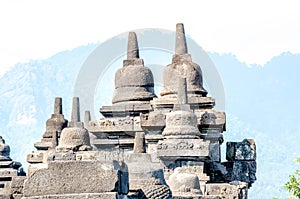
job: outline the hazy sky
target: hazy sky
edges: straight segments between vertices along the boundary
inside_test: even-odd
[[[9,67],[19,62],[25,62],[31,59],[41,59],[49,57],[55,53],[89,43],[101,42],[126,31],[144,28],[161,28],[175,31],[175,24],[181,22],[185,24],[186,33],[190,35],[195,41],[207,51],[222,53],[232,53],[241,61],[251,64],[264,64],[272,57],[286,51],[294,53],[300,53],[300,20],[299,1],[264,1],[260,0],[244,1],[236,1],[230,0],[224,1],[192,1],[184,0],[179,1],[153,0],[149,1],[127,0],[117,1],[113,0],[105,1],[82,1],[75,1],[51,0],[47,1],[37,0],[18,0],[0,1],[0,74]]]

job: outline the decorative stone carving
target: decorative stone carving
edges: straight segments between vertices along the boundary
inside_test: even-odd
[[[138,198],[145,199],[172,199],[172,193],[169,187],[170,186],[164,185],[148,185],[150,186],[145,186],[141,192],[141,193]]]
[[[201,117],[200,123],[203,125],[217,124],[216,123],[216,117],[214,113],[211,113],[205,112]]]

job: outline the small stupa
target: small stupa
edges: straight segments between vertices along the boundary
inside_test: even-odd
[[[82,151],[89,150],[91,149],[90,142],[89,133],[87,129],[84,126],[83,122],[80,121],[80,111],[79,100],[78,96],[73,98],[72,111],[72,118],[68,125],[68,127],[63,129],[59,143],[57,147],[56,148],[57,151],[64,151],[66,152],[71,150],[76,151]]]

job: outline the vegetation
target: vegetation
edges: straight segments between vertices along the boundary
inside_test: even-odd
[[[300,199],[300,170],[296,170],[294,173],[289,176],[290,180],[285,184],[285,188],[292,194],[296,197]],[[300,158],[297,158],[295,161],[300,164]]]

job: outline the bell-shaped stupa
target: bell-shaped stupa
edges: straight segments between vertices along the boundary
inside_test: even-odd
[[[84,124],[80,121],[79,100],[78,96],[73,98],[72,113],[71,120],[68,125],[68,127],[63,129],[57,149],[59,151],[67,151],[71,150],[76,151],[82,151],[89,150],[91,149],[90,142],[89,134],[88,130],[84,128]]]
[[[132,101],[136,102],[141,101],[149,101],[155,96],[154,91],[154,84],[153,75],[150,69],[144,66],[143,60],[139,56],[139,51],[137,39],[135,32],[129,32],[128,39],[127,55],[127,59],[123,61],[123,67],[118,70],[115,75],[115,88],[114,95],[112,101],[113,104],[124,102],[128,102]]]
[[[167,66],[164,71],[164,88],[160,95],[163,96],[176,95],[178,89],[176,81],[181,76],[185,77],[187,81],[187,89],[188,97],[193,96],[201,96],[205,97],[207,95],[207,91],[203,87],[203,83],[202,72],[200,66],[192,61],[191,55],[188,52],[185,34],[184,27],[182,23],[178,23],[176,26],[176,35],[175,54],[172,59],[172,63]]]
[[[177,80],[177,84],[178,88],[177,97],[178,104],[175,104],[174,109],[175,110],[167,114],[166,115],[166,126],[162,134],[164,137],[169,138],[184,139],[188,138],[191,139],[195,139],[199,138],[200,134],[200,133],[197,126],[197,118],[195,114],[190,110],[190,106],[186,103],[188,103],[187,98],[187,85],[186,78],[180,77]]]

